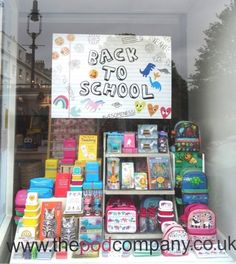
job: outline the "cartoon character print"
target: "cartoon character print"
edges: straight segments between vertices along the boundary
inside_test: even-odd
[[[74,216],[73,216],[69,218],[67,218],[63,217],[62,222],[62,239],[63,241],[67,241],[68,243],[76,239],[76,224]]]
[[[199,215],[197,214],[195,215],[193,215],[191,221],[191,227],[194,228],[200,228],[201,226],[201,220]]]
[[[50,210],[49,209],[45,209],[44,215],[43,228],[43,234],[44,238],[55,238],[56,236],[56,231],[57,223],[55,217],[55,210],[54,208]]]
[[[205,213],[197,214],[193,215],[191,221],[191,227],[194,228],[204,228],[208,229],[213,227],[214,223],[213,224],[214,220],[211,213],[209,212],[203,212]]]
[[[186,247],[188,244],[188,237],[187,233],[183,230],[177,230],[179,231],[174,231],[170,233],[168,240],[169,241],[171,246],[170,249],[171,252],[177,254],[181,254],[186,251],[185,250],[184,246]],[[178,241],[181,243],[172,243],[174,244],[170,243],[173,241]]]
[[[144,76],[142,77],[147,77],[150,73],[155,67],[155,64],[151,63],[148,63],[144,70],[141,70],[140,68],[140,73]]]
[[[149,76],[149,80],[152,88],[156,89],[160,91],[161,91],[162,87],[160,83],[161,82],[155,81]]]
[[[213,218],[211,214],[209,213],[204,213],[201,215],[201,219],[203,227],[204,228],[208,229],[213,227]]]

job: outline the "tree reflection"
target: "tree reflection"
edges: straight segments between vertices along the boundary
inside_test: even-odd
[[[195,74],[190,75],[189,79],[190,89],[199,88],[209,87],[212,82],[226,77],[227,75],[227,79],[236,74],[236,64],[235,66],[236,58],[236,8],[235,4],[236,2],[235,0],[225,7],[225,8],[221,13],[216,15],[219,20],[215,22],[210,24],[208,29],[204,31],[205,39],[204,37],[205,42],[203,46],[198,49],[199,53],[198,57],[195,61]]]

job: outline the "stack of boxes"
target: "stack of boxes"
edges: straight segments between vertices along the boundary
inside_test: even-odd
[[[95,161],[88,161],[87,163],[86,161],[85,170],[85,176],[86,182],[90,182],[91,184],[91,182],[95,183],[99,181],[99,162]]]
[[[158,222],[160,225],[161,227],[162,223],[169,221],[174,221],[173,203],[174,202],[166,200],[162,200],[159,202],[158,213]]]
[[[102,211],[101,212],[102,196],[102,181],[100,181],[99,173],[100,169],[100,165],[98,161],[89,161],[86,163],[85,170],[85,182],[83,183],[83,187],[84,207],[84,214],[87,215],[101,215]]]
[[[27,195],[27,190],[25,189],[21,189],[23,190],[19,190],[16,195],[15,200],[15,209],[16,215],[14,219],[17,225],[19,221],[22,216],[23,218],[25,206]]]
[[[75,160],[76,160],[76,154],[77,150],[76,145],[76,140],[71,138],[72,139],[65,139],[63,143],[63,158],[61,161],[60,167],[60,171],[63,173],[68,173],[72,174],[72,172]]]
[[[79,243],[84,242],[88,244],[92,244],[93,245],[93,249],[95,248],[96,243],[101,243],[103,239],[103,235],[102,231],[103,225],[102,217],[98,216],[91,216],[89,217],[80,217],[79,224],[79,236],[78,234],[79,239]],[[91,250],[93,251],[84,251],[83,254],[88,254],[89,256],[98,257],[99,253],[100,252],[96,250]]]
[[[83,179],[84,181],[82,169],[80,166],[74,166],[73,169],[72,173],[72,177],[70,187],[70,191],[82,191]]]
[[[158,153],[158,129],[157,125],[145,124],[141,124],[143,125],[138,125],[138,152],[141,153]]]
[[[24,212],[23,222],[23,226],[19,228],[19,236],[20,238],[29,239],[37,239],[38,234],[38,230],[40,215],[40,206],[38,200],[38,193],[30,192],[29,191],[27,197],[26,202],[26,206]]]
[[[45,162],[45,177],[48,178],[55,179],[56,177],[57,172],[58,168],[58,159],[47,159]]]
[[[45,178],[46,177],[40,178],[34,178],[30,180],[30,187],[28,191],[29,192],[37,192],[38,194],[38,198],[48,198],[53,197],[54,180],[53,179]]]

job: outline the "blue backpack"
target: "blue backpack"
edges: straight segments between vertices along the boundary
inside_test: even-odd
[[[191,170],[187,170],[183,173],[182,186],[181,191],[182,189],[182,203],[186,205],[187,204],[199,203],[204,204],[208,204],[208,187],[207,178],[205,174],[202,172],[203,171],[190,169]]]

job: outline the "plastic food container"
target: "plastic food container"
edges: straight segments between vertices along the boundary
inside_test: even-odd
[[[25,210],[37,210],[38,206],[39,206],[38,203],[36,204],[27,204],[29,205],[26,204]]]
[[[15,210],[16,216],[23,217],[24,216],[24,212],[21,212],[16,210],[16,212]]]
[[[170,221],[174,221],[174,214],[173,213],[170,215],[162,215],[158,214],[158,221],[161,225],[163,222]]]
[[[38,225],[39,221],[40,214],[36,215],[38,216],[32,217],[28,217],[24,216],[23,219],[23,226],[30,226],[34,227],[34,226]]]
[[[173,214],[173,202],[171,201],[166,200],[162,200],[159,202],[159,206],[158,211],[159,215],[164,216],[164,215],[169,216]]]
[[[39,216],[40,210],[40,206],[38,206],[38,208],[34,210],[29,210],[25,209],[24,212],[24,216],[27,217],[37,217],[38,214]]]
[[[168,211],[164,210],[165,211],[158,209],[158,211],[159,215],[164,216],[164,215],[169,216],[173,214],[173,210]]]
[[[72,175],[72,181],[83,181],[83,179],[84,179],[82,175]]]
[[[38,235],[38,225],[34,226],[26,227],[20,227],[19,230],[19,238],[22,239],[37,239]]]

